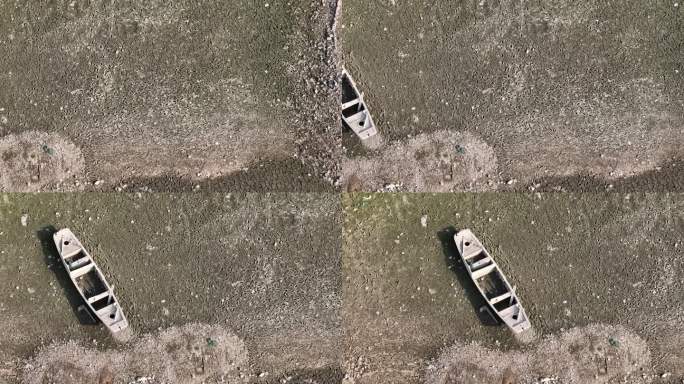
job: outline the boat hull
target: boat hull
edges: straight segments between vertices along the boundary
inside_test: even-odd
[[[370,113],[367,108],[367,106],[363,99],[363,95],[358,89],[351,75],[344,69],[341,76],[342,100],[342,109],[341,113],[343,122],[362,140],[369,139],[377,134],[377,129]]]
[[[470,230],[466,229],[459,232],[453,237],[462,260],[472,280],[492,311],[515,333],[520,333],[531,328],[531,324],[523,308],[515,291],[498,265],[474,234]]]
[[[72,232],[68,229],[62,229],[54,234],[53,238],[63,265],[72,282],[90,310],[105,326],[112,333],[120,332],[128,327],[128,322],[112,289],[105,279],[101,271],[91,256]]]

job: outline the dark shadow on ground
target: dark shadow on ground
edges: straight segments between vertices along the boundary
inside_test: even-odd
[[[335,187],[321,177],[316,175],[313,170],[294,159],[278,161],[264,161],[250,165],[248,170],[239,171],[228,175],[212,179],[196,180],[186,177],[171,175],[164,175],[157,177],[134,178],[122,181],[119,185],[126,185],[125,191],[155,191],[188,192],[194,191],[205,192],[335,192]],[[111,190],[116,186],[111,185],[100,188],[93,188],[93,190]]]
[[[93,317],[84,305],[85,303],[69,277],[61,261],[53,240],[53,235],[57,230],[52,226],[46,226],[37,231],[36,235],[40,241],[45,262],[48,268],[52,270],[72,309],[79,322],[84,325],[93,325],[97,324]]]
[[[630,192],[650,193],[675,192],[684,192],[684,159],[677,159],[661,165],[659,170],[651,170],[639,175],[610,181],[591,175],[577,175],[565,177],[552,177],[539,179],[534,184],[540,184],[536,191],[543,192],[556,191],[579,192],[605,192],[607,191],[621,193]]]
[[[332,384],[341,383],[344,377],[344,373],[340,367],[327,367],[311,369],[302,369],[289,372],[281,376],[274,377],[263,383],[267,384],[274,384],[286,382],[289,384]]]
[[[460,258],[458,250],[454,241],[454,235],[458,232],[452,225],[439,231],[437,235],[441,243],[447,266],[454,274],[464,290],[467,297],[482,324],[486,326],[498,326],[500,321],[489,312],[481,309],[488,308],[487,303],[479,292],[477,288],[468,273]]]

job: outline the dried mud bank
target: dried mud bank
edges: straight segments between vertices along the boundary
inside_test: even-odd
[[[604,186],[622,184],[631,191],[647,190],[648,181],[626,182],[652,173],[684,158],[684,66],[681,56],[684,33],[681,27],[682,7],[675,2],[646,3],[632,0],[619,6],[595,0],[572,5],[548,1],[459,1],[437,4],[415,2],[346,0],[338,29],[345,62],[365,88],[366,99],[388,147],[370,151],[348,143],[343,167],[357,174],[366,191],[375,191],[375,175],[359,163],[372,164],[381,169],[397,147],[410,146],[415,139],[439,140],[445,130],[476,137],[494,151],[498,168],[495,182],[500,190],[552,189],[557,186],[579,191],[599,189],[593,184]],[[660,191],[684,191],[681,166],[672,174],[661,174]],[[432,168],[416,160],[410,149],[401,161],[405,168],[416,168],[415,173],[430,173]],[[384,182],[414,190],[413,174],[397,173]],[[446,178],[421,186],[424,192],[440,191],[451,182]],[[597,179],[595,184],[578,182],[577,177]],[[468,186],[454,185],[453,190],[469,190]],[[454,157],[463,143],[449,150]],[[489,156],[486,151],[472,156]]]
[[[254,191],[331,189],[339,174],[339,128],[334,111],[337,107],[335,49],[329,38],[328,3],[307,1],[268,4],[243,1],[224,3],[207,0],[199,2],[178,2],[78,1],[44,3],[5,3],[0,6],[0,79],[0,137],[36,131],[40,135],[57,133],[79,149],[65,148],[69,156],[83,153],[83,182],[87,189],[108,190],[136,181],[182,178],[188,183],[219,183],[231,175],[248,172],[257,180],[252,187]],[[0,190],[11,191],[68,189],[61,184],[33,182],[29,187],[0,185]],[[14,164],[11,177],[31,179],[34,170],[31,165]],[[316,179],[323,187],[310,183],[271,185],[271,179]],[[61,174],[48,168],[41,174],[44,180],[59,179]],[[161,190],[175,190],[173,181]],[[0,174],[8,178],[10,170],[2,168]],[[268,172],[249,171],[267,166]],[[33,147],[43,146],[38,141],[31,141]]]
[[[299,149],[299,157],[306,164],[312,164],[314,169],[325,170],[324,178],[332,184],[338,185],[340,175],[341,151],[341,135],[338,115],[340,92],[338,78],[340,69],[337,37],[335,31],[337,20],[341,5],[341,0],[323,0],[319,2],[311,2],[312,11],[299,17],[297,32],[290,37],[291,43],[296,48],[286,69],[289,79],[295,85],[291,105],[297,113],[294,123],[298,127],[296,143]]]
[[[79,148],[59,134],[34,131],[28,131],[17,135],[11,134],[0,138],[0,191],[20,191],[33,192],[48,189],[54,189],[66,191],[74,191],[82,189],[84,185],[84,158]]]
[[[498,180],[497,169],[497,161],[493,149],[473,135],[466,133],[442,131],[430,134],[421,134],[404,142],[396,142],[387,146],[375,157],[370,156],[356,157],[345,161],[342,166],[343,183],[347,186],[347,190],[351,192],[362,190],[383,191],[398,191],[419,192],[423,191],[446,192],[457,190],[466,191],[483,191],[496,189]]]
[[[426,384],[491,383],[537,383],[600,384],[613,382],[648,383],[652,382],[653,377],[644,377],[643,369],[650,364],[650,354],[646,342],[637,335],[622,327],[615,327],[600,325],[594,325],[582,328],[574,328],[564,332],[557,336],[547,336],[537,344],[524,350],[503,352],[476,344],[457,344],[445,350],[440,358],[427,369]]]
[[[43,384],[48,383],[71,384],[100,384],[137,383],[158,384],[181,383],[196,384],[227,383],[293,383],[328,384],[341,382],[341,371],[332,365],[318,368],[303,368],[275,375],[253,368],[245,342],[223,326],[194,323],[164,329],[154,333],[136,336],[115,348],[101,349],[95,344],[72,341],[51,344],[40,348],[32,358],[18,363],[22,368],[16,382],[23,384]]]
[[[93,345],[83,345],[73,341],[43,347],[35,357],[25,363],[21,382],[27,384],[39,384],[50,382],[67,384],[94,383],[108,384],[117,383],[192,383],[249,382],[250,375],[248,353],[243,340],[222,327],[203,324],[189,324],[184,326],[169,328],[155,334],[145,334],[120,348],[100,351]]]

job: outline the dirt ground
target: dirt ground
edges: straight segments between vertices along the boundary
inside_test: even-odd
[[[0,196],[0,293],[0,383],[47,383],[50,377],[64,377],[60,383],[87,383],[112,371],[115,383],[126,383],[153,376],[152,384],[174,377],[179,382],[242,382],[275,383],[288,378],[290,382],[329,383],[341,380],[340,324],[341,282],[341,225],[339,196],[332,194],[86,194],[5,194]],[[125,340],[113,340],[101,326],[91,325],[76,309],[80,302],[59,261],[51,239],[52,230],[69,226],[95,258],[118,297],[132,327]],[[86,362],[69,361],[65,356],[81,357]]]
[[[347,194],[343,199],[344,224],[343,257],[343,317],[345,365],[348,383],[574,383],[630,382],[635,383],[680,383],[684,378],[683,330],[684,310],[681,305],[684,268],[683,218],[684,196],[661,194],[550,194],[482,193],[478,194]],[[534,331],[516,339],[504,326],[498,326],[479,310],[484,304],[459,261],[452,234],[463,228],[471,228],[508,276],[530,318]]]
[[[139,190],[323,191],[345,186],[350,190],[447,191],[515,190],[626,191],[684,191],[684,18],[681,4],[675,0],[608,2],[595,0],[574,4],[545,0],[464,0],[447,2],[334,0],[274,2],[243,0],[228,3],[209,0],[141,3],[125,0],[0,1],[0,191]],[[359,83],[380,131],[379,147],[366,148],[349,132],[341,132],[337,75],[343,64]]]
[[[684,172],[682,168],[684,130],[684,5],[674,0],[608,2],[595,0],[578,2],[501,0],[460,1],[345,0],[337,30],[345,66],[353,74],[375,119],[384,144],[375,150],[362,147],[349,131],[344,133],[343,183],[369,192],[388,188],[402,191],[484,190],[612,190],[619,187],[632,191],[684,191]]]
[[[0,298],[0,382],[17,383],[103,383],[159,382],[354,383],[607,383],[680,383],[684,376],[682,289],[684,212],[684,196],[676,194],[541,194],[490,193],[472,194],[345,194],[294,194],[6,194],[0,196],[0,291],[8,293]],[[50,232],[68,225],[89,248],[113,286],[131,324],[131,332],[114,340],[99,326],[91,325],[77,309],[79,301],[56,257]],[[479,311],[483,303],[458,262],[452,236],[460,228],[472,228],[508,275],[532,321],[533,331],[517,338]]]
[[[338,176],[341,131],[336,116],[335,47],[330,37],[330,6],[327,1],[184,1],[74,0],[0,1],[0,191],[75,190],[112,190],[132,184],[145,186],[149,182],[160,190],[173,191],[209,184],[240,191],[317,191],[331,189]],[[246,177],[254,180],[247,185],[238,182]]]

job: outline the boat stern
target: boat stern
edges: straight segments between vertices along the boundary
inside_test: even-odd
[[[523,308],[519,304],[515,304],[515,310],[514,312],[504,316],[500,316],[503,322],[516,334],[518,334],[526,330],[531,328],[531,324]]]
[[[108,306],[100,310],[97,310],[96,313],[98,317],[102,322],[110,331],[112,333],[116,333],[128,328],[129,325],[127,320],[117,302],[113,302]]]

